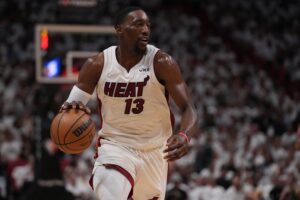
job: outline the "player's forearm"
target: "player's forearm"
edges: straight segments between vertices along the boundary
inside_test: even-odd
[[[198,125],[198,119],[196,110],[193,105],[188,105],[184,111],[183,110],[181,121],[180,127],[180,131],[182,131],[190,138],[191,138],[195,131]]]

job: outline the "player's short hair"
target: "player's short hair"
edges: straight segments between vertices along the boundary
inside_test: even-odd
[[[125,19],[130,12],[137,10],[144,10],[140,7],[136,6],[131,6],[127,7],[119,11],[116,15],[114,21],[114,26],[116,26],[124,22]]]

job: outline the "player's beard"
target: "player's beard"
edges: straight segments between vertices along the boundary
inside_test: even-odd
[[[139,55],[145,55],[147,51],[147,48],[140,48],[137,42],[134,48],[136,54],[137,53]]]

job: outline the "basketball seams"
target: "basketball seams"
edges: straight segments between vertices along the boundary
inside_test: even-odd
[[[84,117],[85,114],[87,114],[83,112],[75,121],[66,133],[63,140],[63,144],[66,149],[68,149],[68,147],[66,145],[66,139],[68,135],[72,129],[82,117]],[[82,139],[81,137],[80,139]]]
[[[52,124],[51,125],[50,129],[51,127],[50,133],[51,131],[51,138],[53,138],[52,140],[54,143],[55,144],[59,146],[59,148],[62,148],[62,146],[56,143],[55,138],[57,134],[57,140],[58,138],[57,142],[60,143],[59,131],[60,125],[61,120],[64,114],[65,113],[59,113],[59,115],[58,115],[54,118],[52,123],[56,120],[54,119],[59,118],[56,127],[57,125],[57,129],[56,132],[53,133],[52,130],[55,129],[54,125]]]
[[[53,121],[54,121],[56,117],[60,117],[58,121],[57,128],[57,132],[56,130],[58,140],[58,144],[54,141],[53,142],[58,145],[62,145],[64,144],[61,144],[59,135],[60,135],[59,133],[61,121],[65,113],[66,112],[62,112],[60,116],[59,115],[54,118]],[[65,135],[63,142],[65,141],[66,136],[73,127],[78,121],[79,120],[81,119],[84,114],[85,116],[85,113],[84,113],[77,118],[79,119],[76,119],[76,120],[68,130]],[[51,130],[50,131],[51,133]]]
[[[80,153],[90,145],[93,140],[96,132],[96,128],[94,123],[91,119],[90,116],[81,110],[76,110],[72,109],[65,112],[59,113],[54,119],[53,117],[52,123],[50,129],[52,140],[57,147],[62,151],[66,153],[75,154]],[[87,120],[91,121],[90,125],[83,129],[86,129],[81,133],[85,133],[78,136],[80,137],[76,137],[72,134],[78,125],[80,128],[82,123],[83,124],[87,123]]]
[[[59,144],[60,142],[59,134],[60,136],[59,132],[61,131],[59,131],[61,120],[64,114],[65,113],[61,113],[61,115],[58,121],[57,130],[57,132],[56,130],[58,140],[57,140]]]
[[[60,148],[64,149],[62,145],[60,145],[61,141],[60,143],[60,136],[59,138],[60,133],[59,129],[60,130],[61,121],[65,113],[64,111],[62,114],[61,112],[61,116],[58,122],[57,128],[57,132],[58,142],[60,144],[56,144],[59,145]]]

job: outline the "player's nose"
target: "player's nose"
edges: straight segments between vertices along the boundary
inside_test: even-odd
[[[150,32],[150,27],[146,24],[144,24],[143,27],[142,32],[143,34],[147,34],[147,36]]]

